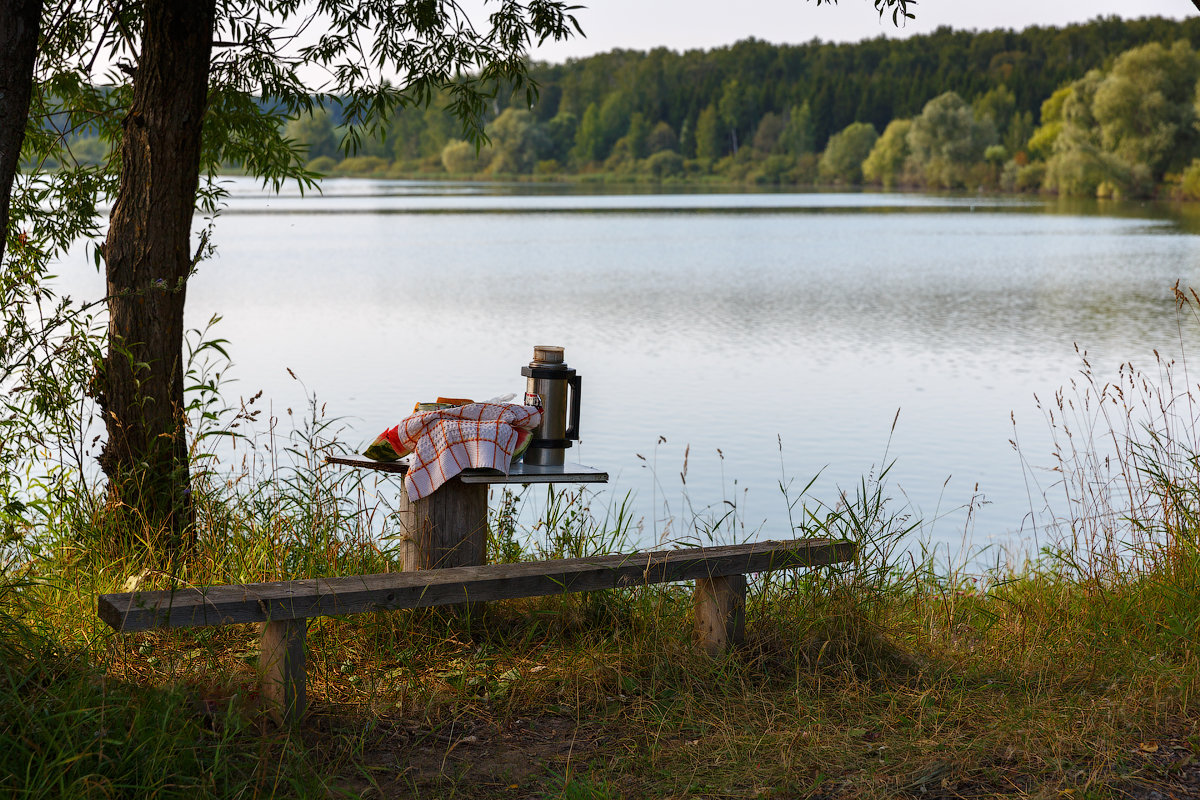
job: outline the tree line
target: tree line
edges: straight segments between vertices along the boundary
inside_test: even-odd
[[[492,177],[572,175],[623,180],[718,180],[767,184],[861,183],[936,188],[960,187],[1144,195],[1166,178],[1177,183],[1189,163],[1194,50],[1200,46],[1200,20],[1099,18],[1086,24],[973,33],[948,29],[904,40],[875,39],[853,44],[774,45],[752,39],[709,51],[614,51],[557,65],[532,64],[529,75],[540,86],[535,102],[499,93],[485,110],[488,144],[480,148],[465,141],[437,105],[399,110],[388,122],[384,134],[347,145],[346,126],[354,121],[334,102],[289,122],[285,134],[306,148],[312,169],[323,174]],[[1130,131],[1117,134],[1121,117],[1148,126],[1153,118],[1173,128],[1139,133],[1146,141],[1171,139],[1172,145],[1133,145]],[[1084,130],[1096,120],[1079,113],[1104,83],[1098,112],[1110,131],[1093,142]],[[1122,153],[1091,163],[1085,153],[1096,147]]]

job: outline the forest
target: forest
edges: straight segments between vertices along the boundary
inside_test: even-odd
[[[934,34],[901,40],[873,39],[851,44],[776,45],[752,39],[709,51],[617,50],[561,64],[531,64],[537,94],[498,92],[483,114],[488,142],[477,148],[445,108],[450,96],[443,93],[427,106],[398,108],[374,136],[362,136],[352,111],[333,103],[313,108],[288,122],[285,135],[307,152],[309,170],[318,175],[493,179],[562,179],[621,182],[707,182],[749,185],[874,185],[886,187],[1054,192],[1073,195],[1200,198],[1200,163],[1193,165],[1197,142],[1196,80],[1200,75],[1200,20],[1122,19],[1110,16],[1079,25],[976,32],[940,28]],[[99,163],[107,158],[107,144],[84,131],[71,148],[75,159]]]
[[[338,107],[318,108],[288,124],[287,136],[307,148],[310,169],[319,174],[385,177],[556,178],[626,182],[705,181],[760,185],[869,184],[891,187],[1059,192],[1063,194],[1141,197],[1158,193],[1200,197],[1200,166],[1192,166],[1197,144],[1195,84],[1200,72],[1200,20],[1100,18],[1081,25],[975,32],[941,28],[931,35],[890,42],[882,37],[853,44],[808,43],[782,46],[752,39],[709,51],[618,50],[557,65],[532,64],[539,93],[529,105],[525,94],[494,97],[486,115],[487,145],[469,144],[438,104],[395,112],[382,136],[358,139],[346,136],[348,116]],[[81,154],[100,157],[99,142],[82,142]]]

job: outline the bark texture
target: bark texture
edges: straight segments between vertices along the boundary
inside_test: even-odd
[[[136,70],[131,108],[123,123],[122,172],[104,251],[109,299],[108,351],[99,384],[108,440],[99,460],[109,481],[111,505],[128,513],[128,533],[152,549],[170,554],[192,539],[193,520],[184,408],[182,351],[186,284],[192,267],[191,229],[200,165],[202,124],[206,103],[216,0],[146,0],[142,50]]]
[[[3,261],[8,225],[12,186],[18,167],[30,102],[42,11],[42,0],[0,0],[0,262]]]

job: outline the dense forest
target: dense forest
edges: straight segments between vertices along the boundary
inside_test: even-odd
[[[870,184],[938,188],[974,188],[1133,196],[1165,191],[1188,196],[1200,195],[1200,162],[1190,170],[1197,148],[1196,82],[1200,74],[1200,20],[1124,20],[1113,17],[1067,27],[969,32],[946,29],[903,40],[874,39],[853,44],[775,45],[752,39],[710,51],[614,51],[557,65],[534,65],[539,92],[531,104],[524,95],[494,98],[487,122],[488,142],[482,148],[465,141],[439,103],[398,111],[378,137],[346,136],[352,127],[336,105],[290,122],[287,134],[307,150],[311,169],[320,174],[495,178],[566,176],[590,180],[711,181],[769,184]],[[100,142],[80,141],[77,154],[102,158]]]

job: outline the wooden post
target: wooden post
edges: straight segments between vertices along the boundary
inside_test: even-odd
[[[397,507],[396,516],[400,531],[400,538],[399,555],[405,572],[421,569],[421,564],[425,563],[417,532],[415,503],[409,499],[403,478],[399,482],[399,494],[397,498]]]
[[[401,552],[405,571],[451,567],[482,566],[486,559],[488,488],[487,484],[466,484],[456,478],[445,483],[429,496],[410,502],[402,482],[398,507],[400,523],[404,529]]]
[[[259,669],[262,674],[262,695],[272,715],[280,724],[293,725],[299,722],[303,716],[306,704],[306,674],[305,657],[306,619],[290,619],[263,623],[261,636]]]
[[[486,549],[488,517],[488,484],[465,484],[457,477],[444,484],[431,494],[411,502],[402,481],[397,513],[403,530],[401,555],[404,571],[457,567],[483,566],[486,562]],[[469,602],[451,607],[468,618],[479,616],[484,612],[484,603]]]
[[[709,578],[697,578],[695,582],[695,629],[700,645],[710,654],[716,656],[745,641],[745,613],[746,579],[744,574]]]

